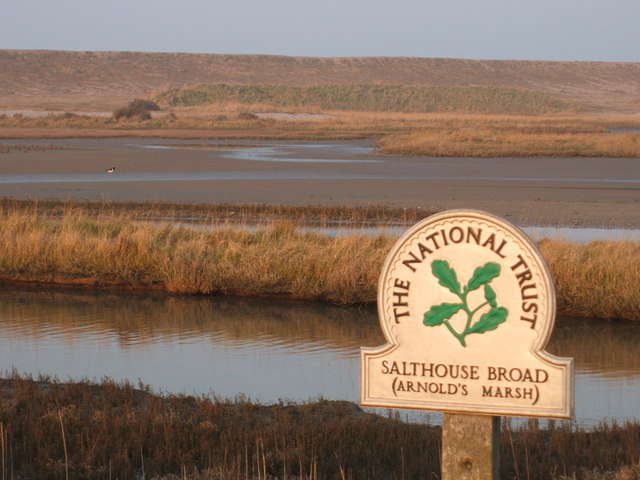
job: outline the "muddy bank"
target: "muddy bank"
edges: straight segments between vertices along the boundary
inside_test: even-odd
[[[16,140],[12,142],[29,145],[45,144],[63,147],[48,150],[10,151],[0,156],[2,195],[16,198],[109,201],[159,201],[179,203],[262,203],[278,205],[335,205],[356,206],[379,205],[432,209],[475,208],[497,214],[519,224],[637,227],[640,223],[640,172],[635,159],[567,158],[442,158],[385,156],[375,155],[371,141],[309,142],[222,141],[231,148],[178,148],[175,143],[212,145],[214,141],[124,138],[114,139]],[[107,175],[104,170],[117,166],[115,175]]]

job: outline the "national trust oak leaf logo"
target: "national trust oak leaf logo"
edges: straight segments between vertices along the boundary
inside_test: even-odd
[[[459,298],[460,302],[454,303],[443,303],[431,307],[429,311],[425,313],[423,322],[425,326],[434,327],[444,324],[463,347],[467,347],[465,339],[467,335],[475,333],[479,334],[496,329],[502,323],[506,321],[509,312],[506,308],[497,305],[496,293],[490,284],[492,280],[500,275],[501,267],[498,263],[489,262],[475,269],[473,274],[466,286],[462,287],[458,281],[456,272],[446,260],[436,260],[431,263],[432,274],[438,279],[441,286],[446,288]],[[484,286],[484,301],[472,309],[468,302],[468,294]],[[462,332],[456,331],[449,320],[460,311],[466,314],[466,323]],[[474,322],[474,317],[480,311],[484,311],[478,320]]]

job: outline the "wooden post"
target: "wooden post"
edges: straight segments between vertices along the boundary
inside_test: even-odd
[[[499,440],[501,416],[487,416],[451,413],[444,413],[442,437],[442,456],[441,460],[442,480],[499,480]]]

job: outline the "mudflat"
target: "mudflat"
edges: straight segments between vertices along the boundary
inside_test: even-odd
[[[639,228],[640,224],[640,170],[637,159],[612,158],[438,158],[377,155],[372,141],[337,141],[317,143],[304,142],[227,140],[174,140],[154,138],[68,138],[39,140],[4,140],[8,152],[0,153],[0,196],[24,199],[63,199],[102,201],[159,201],[181,203],[263,203],[285,205],[385,205],[397,207],[450,208],[473,208],[488,211],[524,225],[565,225]],[[113,166],[116,172],[106,173]]]

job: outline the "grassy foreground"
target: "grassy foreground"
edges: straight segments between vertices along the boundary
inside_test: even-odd
[[[86,382],[62,383],[45,379],[34,380],[15,375],[0,381],[0,449],[2,478],[39,479],[121,479],[148,478],[204,480],[291,479],[440,479],[440,427],[404,423],[392,415],[387,418],[364,412],[353,403],[321,400],[303,404],[280,403],[266,407],[243,399],[227,400],[179,395],[158,396],[142,385],[140,389],[110,381],[94,384]],[[602,425],[586,430],[570,423],[551,423],[543,429],[535,419],[518,427],[504,420],[501,435],[501,478],[536,480],[632,480],[640,477],[637,449],[640,440],[640,424]]]
[[[245,229],[235,226],[210,228],[177,226],[170,222],[140,221],[125,213],[118,216],[77,208],[63,209],[55,214],[45,215],[39,210],[12,209],[5,204],[0,214],[0,280],[6,283],[23,283],[162,290],[175,293],[273,296],[347,304],[370,303],[376,300],[377,283],[383,261],[397,239],[383,236],[351,235],[336,238],[302,231],[292,224],[274,222],[265,228]],[[594,242],[582,245],[546,239],[538,244],[556,283],[559,312],[606,318],[640,319],[640,242]]]

